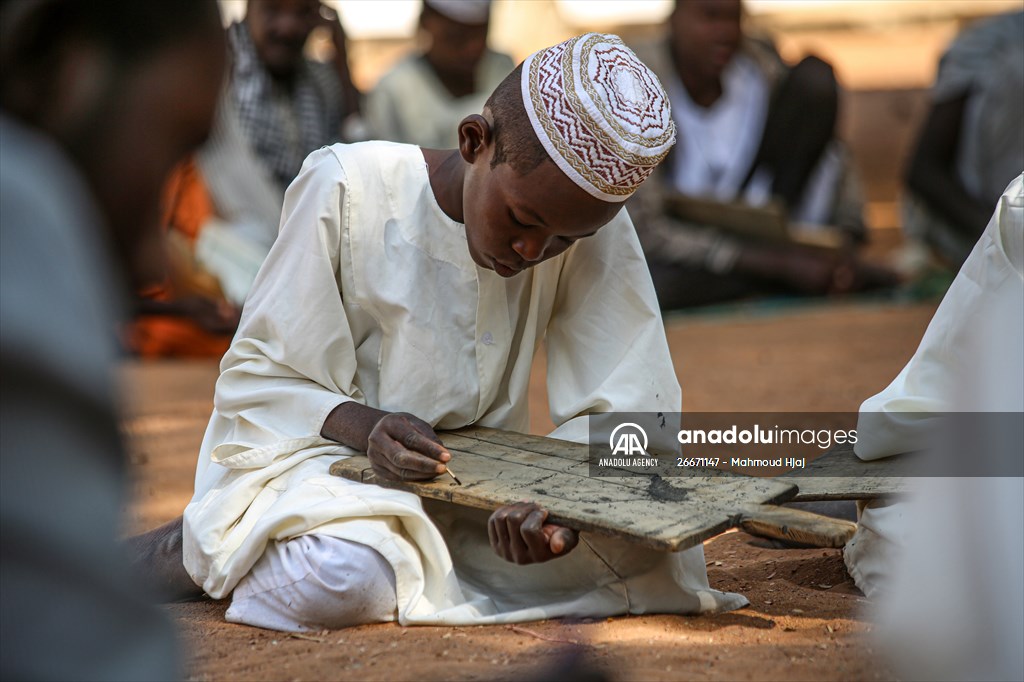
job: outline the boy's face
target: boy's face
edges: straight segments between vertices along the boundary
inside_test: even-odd
[[[470,254],[479,266],[494,271],[503,277],[511,277],[526,269],[564,252],[576,241],[593,235],[617,214],[623,204],[606,202],[592,197],[574,183],[549,159],[522,176],[506,163],[490,168],[493,142],[467,168],[463,194],[464,217]]]

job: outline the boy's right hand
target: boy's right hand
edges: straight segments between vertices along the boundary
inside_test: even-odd
[[[380,419],[370,433],[368,439],[367,456],[376,475],[391,481],[413,481],[430,480],[446,471],[445,463],[450,460],[451,456],[429,424],[409,413],[391,413]]]

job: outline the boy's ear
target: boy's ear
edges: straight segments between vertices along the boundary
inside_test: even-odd
[[[482,116],[477,113],[464,118],[459,125],[459,151],[464,160],[472,164],[491,146],[493,139],[491,124]]]

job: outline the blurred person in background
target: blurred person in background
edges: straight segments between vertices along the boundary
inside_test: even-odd
[[[128,347],[140,356],[221,357],[229,345],[248,291],[276,236],[285,191],[309,153],[325,145],[348,139],[358,126],[360,94],[351,81],[347,60],[346,37],[337,14],[318,0],[263,0],[248,4],[245,19],[228,27],[231,69],[210,141],[177,168],[165,189],[163,220],[171,266],[168,281],[143,293],[137,307],[137,318],[126,333]],[[303,52],[312,32],[319,27],[327,29],[334,49],[331,63],[323,63],[306,57]]]
[[[490,93],[515,68],[512,58],[487,48],[491,0],[424,0],[419,26],[428,46],[423,52],[409,55],[384,76],[367,98],[366,107],[367,123],[374,138],[440,149],[456,147],[458,123],[466,116],[479,112]]]
[[[0,4],[0,140],[3,146],[0,167],[0,344],[2,429],[0,433],[2,552],[0,578],[0,679],[174,679],[181,673],[171,622],[153,605],[117,539],[125,496],[125,458],[116,423],[114,400],[115,329],[126,291],[162,275],[156,215],[160,189],[173,165],[207,138],[225,66],[225,44],[215,4],[202,0],[178,1],[170,12],[163,4],[131,1],[92,3],[38,0]]]
[[[245,19],[231,25],[228,30],[232,61],[230,98],[244,136],[282,194],[297,174],[307,155],[316,149],[342,140],[345,120],[359,112],[359,94],[352,83],[347,62],[346,37],[336,14],[316,0],[262,0],[248,3]],[[314,28],[324,25],[330,29],[334,51],[333,63],[327,64],[304,57],[304,48]]]
[[[794,292],[812,294],[851,291],[894,282],[892,274],[860,262],[853,254],[854,247],[866,240],[860,189],[848,157],[836,136],[839,90],[831,66],[816,57],[808,57],[795,66],[786,65],[771,45],[744,34],[741,23],[743,10],[740,0],[678,0],[668,20],[668,38],[655,44],[637,47],[637,53],[659,76],[670,95],[681,140],[666,163],[628,205],[642,241],[662,307],[676,308],[730,300],[757,294]],[[723,229],[724,225],[703,224],[672,212],[672,197],[692,197],[722,205],[779,206],[789,224],[799,224],[814,232],[830,225],[840,231],[837,248],[823,249],[788,241],[760,241]]]
[[[911,495],[900,501],[880,500],[862,509],[857,532],[844,548],[844,561],[857,586],[873,601],[881,639],[904,679],[1024,680],[1024,462],[1024,200],[1024,173],[1006,187],[987,226],[944,297],[912,358],[888,387],[861,404],[855,453],[862,459],[871,460],[923,451],[914,463]]]
[[[907,194],[904,206],[904,229],[910,240],[925,245],[949,267],[958,271],[980,236],[1003,189],[1024,167],[1024,10],[983,20],[971,26],[955,39],[940,61],[937,78],[931,93],[931,104],[906,173]]]

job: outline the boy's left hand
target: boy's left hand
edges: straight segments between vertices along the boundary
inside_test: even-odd
[[[577,531],[561,526],[544,523],[549,513],[537,504],[528,502],[521,502],[499,508],[491,516],[488,522],[488,532],[491,545],[495,552],[505,560],[521,565],[544,562],[568,554],[578,543],[579,537]]]

